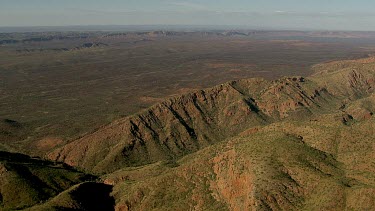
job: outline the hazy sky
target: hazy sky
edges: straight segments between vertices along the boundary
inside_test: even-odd
[[[74,25],[152,25],[156,24],[169,25],[238,25],[255,28],[294,29],[320,29],[343,30],[375,30],[375,0],[256,0],[139,0],[0,0],[0,26],[51,26]]]

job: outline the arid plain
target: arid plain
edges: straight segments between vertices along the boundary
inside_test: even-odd
[[[375,33],[367,32],[241,31],[145,31],[141,32],[63,32],[7,33],[0,34],[0,116],[0,208],[7,210],[18,209],[44,210],[57,209],[92,209],[99,206],[103,209],[130,210],[241,210],[314,210],[318,209],[337,210],[371,210],[375,203],[374,129],[374,119]]]

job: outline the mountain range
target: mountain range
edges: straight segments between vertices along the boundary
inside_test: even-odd
[[[60,209],[76,209],[89,210],[95,208],[121,210],[371,210],[375,205],[375,136],[374,132],[375,122],[373,115],[375,111],[375,56],[361,59],[329,62],[312,66],[314,74],[308,77],[293,76],[272,80],[255,78],[232,81],[210,88],[196,91],[168,99],[140,112],[105,125],[66,144],[61,144],[46,153],[42,159],[19,154],[2,152],[0,156],[0,207],[6,210],[17,209],[43,210]],[[4,120],[1,124],[1,136],[12,137],[12,132],[23,126],[12,120]]]

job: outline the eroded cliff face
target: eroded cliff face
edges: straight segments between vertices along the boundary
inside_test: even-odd
[[[125,166],[137,166],[162,160],[178,158],[238,134],[251,127],[266,125],[272,122],[291,117],[309,116],[319,109],[328,109],[334,98],[326,89],[318,86],[310,80],[299,77],[294,77],[271,81],[260,79],[252,79],[229,82],[210,89],[203,90],[177,97],[156,105],[136,115],[119,120],[77,140],[49,154],[48,158],[64,162],[68,164],[101,173],[113,171]]]

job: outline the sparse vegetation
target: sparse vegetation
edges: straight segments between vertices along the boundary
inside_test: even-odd
[[[370,210],[375,207],[374,120],[375,57],[322,63],[309,68],[314,63],[349,56],[355,57],[371,51],[348,41],[339,44],[328,39],[324,45],[310,37],[318,35],[301,32],[250,33],[230,31],[205,33],[199,32],[163,32],[121,33],[93,32],[88,35],[76,33],[42,35],[34,34],[1,34],[0,69],[2,74],[0,92],[3,103],[0,108],[0,210],[24,209],[31,210],[252,210]],[[302,36],[301,40],[285,40],[283,33],[289,33]],[[371,40],[371,33],[364,33],[367,37],[362,43]],[[266,78],[241,79],[250,76],[262,76]],[[339,36],[348,34],[324,34],[320,36]],[[278,77],[289,74],[302,76]]]
[[[14,151],[41,155],[52,148],[77,138],[115,120],[138,112],[169,97],[212,86],[232,80],[254,77],[263,77],[269,79],[275,79],[283,76],[296,75],[306,76],[311,73],[310,66],[321,62],[350,57],[361,57],[371,52],[373,33],[351,34],[360,38],[343,39],[349,35],[345,33],[322,34],[307,32],[270,32],[252,31],[236,33],[223,31],[201,32],[161,32],[133,32],[129,33],[113,32],[60,32],[38,33],[8,33],[0,34],[0,40],[17,40],[17,42],[4,42],[0,49],[0,92],[1,96],[0,117],[15,120],[23,125],[26,134],[2,147]],[[40,148],[38,141],[46,137],[61,140],[58,144]],[[81,48],[87,45],[91,48]],[[296,38],[291,40],[290,35]]]

